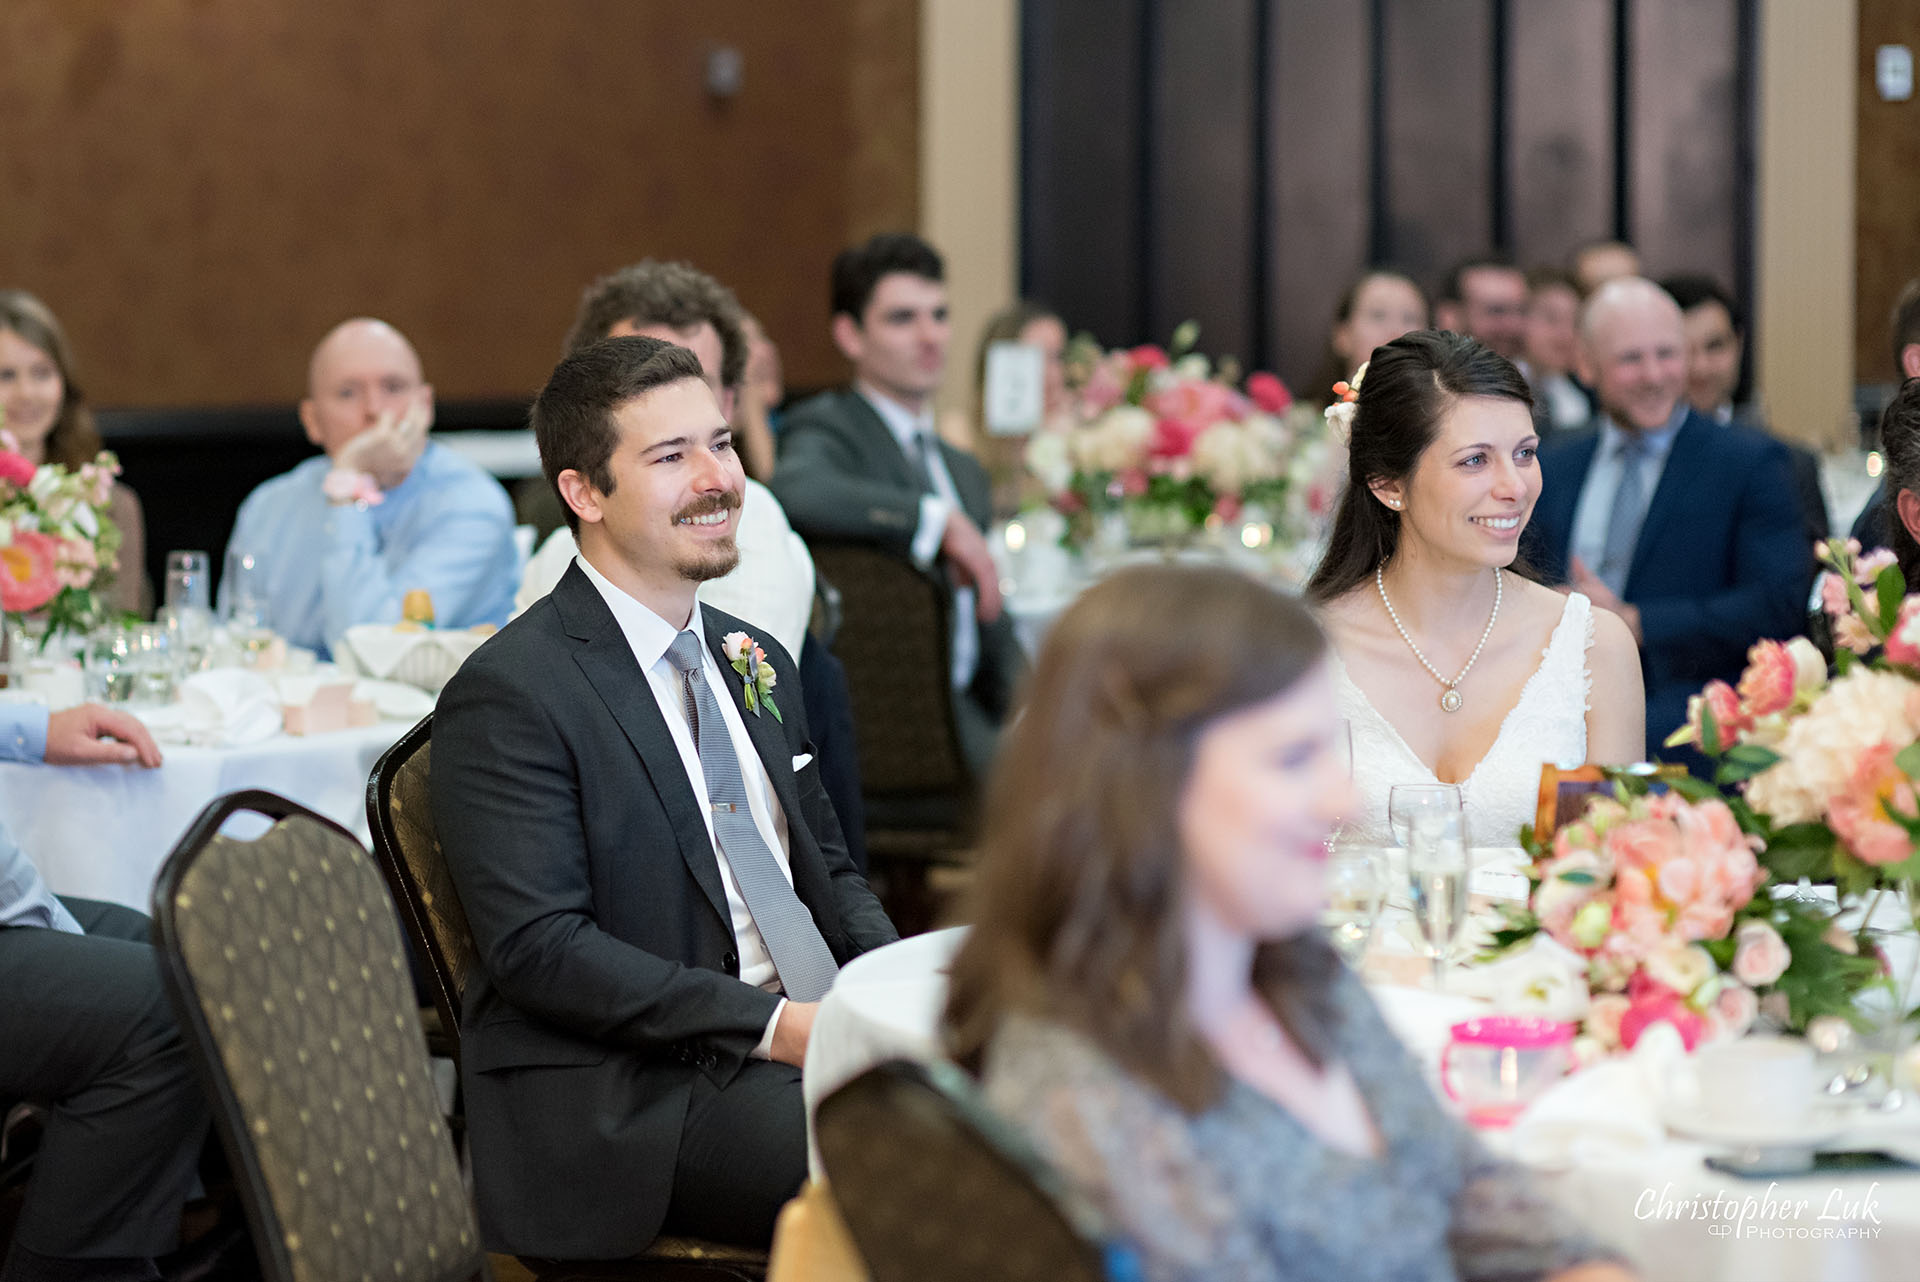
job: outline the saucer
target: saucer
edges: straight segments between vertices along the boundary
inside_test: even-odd
[[[1850,1129],[1849,1122],[1829,1111],[1816,1109],[1801,1119],[1791,1120],[1772,1118],[1720,1118],[1710,1115],[1667,1108],[1662,1111],[1662,1122],[1672,1133],[1713,1145],[1744,1150],[1818,1149],[1835,1141]]]

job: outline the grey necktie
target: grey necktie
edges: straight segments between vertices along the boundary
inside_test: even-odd
[[[666,653],[671,664],[681,673],[689,720],[692,727],[712,810],[715,836],[777,970],[785,995],[794,1001],[818,1001],[832,984],[838,966],[807,908],[802,904],[753,821],[738,757],[721,710],[702,670],[702,642],[693,631],[680,631]]]
[[[1598,576],[1616,596],[1624,596],[1626,581],[1645,514],[1644,479],[1643,462],[1649,452],[1643,438],[1638,432],[1626,435],[1619,448],[1620,473],[1606,532],[1601,563],[1596,570]]]
[[[925,431],[916,431],[913,436],[914,447],[908,451],[908,460],[919,484],[920,491],[925,494],[938,494],[938,488],[934,480],[932,457],[937,448],[930,433]]]

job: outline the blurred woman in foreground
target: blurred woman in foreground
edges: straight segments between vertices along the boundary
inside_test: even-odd
[[[1139,1248],[1151,1279],[1616,1279],[1629,1276],[1598,1248],[1529,1188],[1534,1177],[1493,1157],[1441,1107],[1361,986],[1318,933],[1328,828],[1352,800],[1345,764],[1333,748],[1337,716],[1324,636],[1301,603],[1226,570],[1159,566],[1119,572],[1086,592],[1051,629],[1033,673],[1024,715],[1005,739],[994,777],[970,936],[954,963],[945,1029],[956,1057],[982,1071],[989,1102],[1028,1131],[1063,1175],[1081,1185]]]

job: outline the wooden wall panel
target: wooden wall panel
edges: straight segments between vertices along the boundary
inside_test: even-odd
[[[1631,31],[1631,163],[1632,237],[1650,273],[1705,272],[1731,288],[1735,281],[1734,212],[1736,208],[1737,78],[1736,4],[1730,0],[1665,0],[1633,5]]]
[[[1522,264],[1561,263],[1573,245],[1612,235],[1614,156],[1614,71],[1613,22],[1614,0],[1521,0],[1511,5],[1511,83],[1508,114],[1512,189],[1513,253]]]
[[[1491,247],[1490,151],[1492,97],[1491,24],[1488,0],[1387,0],[1385,103],[1387,151],[1388,255],[1431,289],[1454,262]]]
[[[1270,333],[1278,372],[1302,397],[1327,394],[1311,385],[1325,354],[1328,331],[1341,294],[1366,265],[1370,232],[1368,155],[1371,50],[1367,6],[1346,0],[1296,0],[1279,6],[1272,28],[1273,47],[1268,61],[1274,76],[1272,139],[1273,225],[1264,231],[1273,237]]]
[[[1905,283],[1920,276],[1920,95],[1901,102],[1883,102],[1875,85],[1874,52],[1882,45],[1903,44],[1920,56],[1920,7],[1907,0],[1859,0],[1856,113],[1857,117],[1855,347],[1856,380],[1865,383],[1890,383],[1898,380],[1889,341],[1889,314]]]
[[[40,292],[67,322],[98,402],[162,405],[285,401],[300,391],[308,349],[333,321],[362,311],[388,317],[414,338],[443,397],[523,396],[546,376],[581,286],[595,274],[645,255],[686,257],[733,284],[785,346],[791,383],[826,383],[843,372],[826,336],[826,262],[851,235],[913,219],[916,199],[916,0],[852,0],[792,7],[720,0],[694,7],[583,0],[555,7],[431,0],[399,5],[353,0],[322,6],[262,6],[243,0],[19,0],[0,9],[0,190],[0,280]],[[705,53],[720,43],[743,52],[744,90],[718,102],[702,88]]]

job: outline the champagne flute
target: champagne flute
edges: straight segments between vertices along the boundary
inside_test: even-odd
[[[251,552],[233,551],[228,556],[224,587],[227,621],[230,638],[245,654],[249,667],[271,643],[273,635],[267,624],[268,608],[265,596],[265,575],[257,559]]]
[[[1444,990],[1444,961],[1466,922],[1469,862],[1464,830],[1464,816],[1458,786],[1442,785],[1395,785],[1389,792],[1389,819],[1397,841],[1405,849],[1407,881],[1415,922],[1425,939],[1432,962],[1435,990]]]
[[[1374,927],[1384,902],[1388,877],[1383,858],[1377,849],[1341,844],[1333,849],[1327,866],[1326,899],[1321,912],[1321,924],[1334,946],[1349,966],[1358,967],[1370,943]]]

